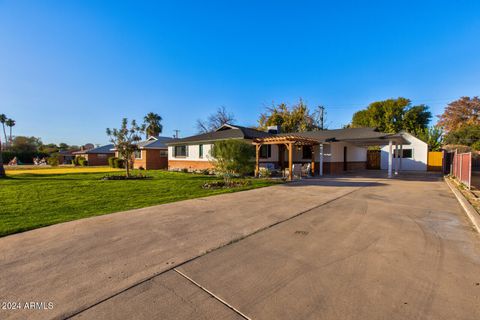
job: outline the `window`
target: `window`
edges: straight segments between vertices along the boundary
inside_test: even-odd
[[[99,159],[103,159],[107,158],[107,154],[99,154],[97,155]]]
[[[136,150],[135,149],[134,154],[135,159],[142,159],[142,157],[141,150]]]
[[[312,150],[310,146],[303,146],[302,149],[303,157],[302,155],[303,159],[311,159],[312,157]]]
[[[260,153],[259,154],[260,158],[270,158],[271,156],[271,145],[262,145],[260,149]]]
[[[175,146],[174,149],[174,156],[177,157],[187,157],[188,155],[188,147],[185,145],[181,145],[179,146]]]
[[[199,147],[199,158],[203,158],[203,144],[200,144]]]
[[[413,150],[411,149],[403,149],[402,156],[402,158],[413,158]]]
[[[166,150],[160,150],[160,157],[168,157],[168,151]]]

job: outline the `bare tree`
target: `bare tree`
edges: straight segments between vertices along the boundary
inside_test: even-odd
[[[121,128],[119,129],[113,129],[107,128],[106,131],[107,135],[109,136],[111,141],[121,157],[125,160],[126,176],[129,177],[130,175],[130,163],[132,159],[133,154],[137,148],[136,143],[141,140],[141,136],[145,130],[145,125],[137,125],[136,121],[132,119],[130,127],[128,127],[128,119],[124,118],[122,121]]]
[[[223,125],[227,123],[231,123],[235,121],[235,118],[233,114],[227,111],[225,106],[220,106],[216,112],[208,116],[206,120],[197,119],[197,129],[199,133],[205,133],[214,131]]]

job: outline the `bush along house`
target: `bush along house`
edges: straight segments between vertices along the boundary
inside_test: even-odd
[[[412,143],[414,137],[405,133],[391,134],[380,132],[374,128],[350,128],[330,130],[323,130],[295,133],[280,133],[277,127],[269,127],[267,131],[263,131],[235,125],[225,124],[213,132],[206,133],[175,140],[167,143],[168,147],[168,170],[185,170],[192,171],[212,169],[211,156],[210,151],[215,141],[230,139],[240,139],[252,144],[256,152],[256,167],[255,174],[259,173],[262,167],[283,172],[288,179],[292,179],[296,168],[300,170],[306,168],[313,175],[334,174],[341,174],[348,171],[356,171],[370,169],[385,169],[389,177],[403,169],[399,150],[408,145],[414,154],[423,154],[427,149],[426,144]],[[383,147],[381,156],[379,150],[368,150],[373,147]],[[380,164],[386,156],[386,166]],[[420,157],[417,161],[427,161]]]

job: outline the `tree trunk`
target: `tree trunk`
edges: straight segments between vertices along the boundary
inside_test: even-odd
[[[6,176],[6,175],[3,163],[2,151],[2,147],[1,138],[0,141],[0,178],[5,178]]]
[[[129,157],[131,156],[127,156],[125,160],[126,174],[127,177],[130,177],[130,162]]]
[[[12,127],[10,127],[10,131],[9,144],[11,150],[12,148],[13,143],[12,136]]]
[[[7,137],[7,136],[5,128],[5,124],[3,123],[2,122],[3,131],[5,139],[5,148],[7,145],[7,140],[8,142]]]

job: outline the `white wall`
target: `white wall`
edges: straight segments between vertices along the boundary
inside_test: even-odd
[[[367,148],[362,147],[358,147],[352,144],[341,142],[335,142],[330,144],[324,144],[324,148],[323,150],[324,154],[323,161],[326,162],[343,162],[344,158],[344,147],[347,146],[347,162],[365,162],[367,159]],[[303,153],[302,149],[298,150],[297,147],[294,147],[293,154],[293,162],[307,162],[311,159],[303,159]],[[278,157],[278,145],[272,145],[272,152],[271,157],[267,159],[261,158],[260,160],[264,162],[273,161],[271,162],[277,161]],[[315,160],[317,163],[320,158],[320,148],[318,145],[314,146]],[[288,153],[289,152],[285,151],[285,161],[288,161]]]
[[[406,140],[410,142],[410,145],[403,145],[404,150],[408,149],[412,149],[412,158],[401,158],[401,168],[399,163],[399,170],[414,171],[427,171],[428,151],[428,145],[424,142],[410,134],[406,133],[402,133],[402,135]],[[388,169],[388,158],[389,146],[387,145],[381,148],[381,169],[386,170]],[[395,161],[400,161],[400,159],[394,159],[393,171],[395,168]],[[395,145],[393,145],[391,149],[395,150]]]
[[[343,158],[344,146],[347,146],[347,162],[365,162],[367,158],[367,148],[359,147],[348,143],[340,142],[335,142],[330,144],[324,144],[324,162],[343,162]],[[187,145],[188,149],[188,157],[174,157],[174,146],[168,146],[168,159],[178,161],[209,161],[211,158],[210,152],[213,144],[203,144],[203,158],[199,158],[199,144]],[[271,157],[267,158],[260,158],[260,162],[279,162],[278,145],[271,145]],[[293,162],[307,162],[311,159],[303,159],[303,153],[302,149],[298,150],[295,146],[293,152]],[[315,160],[318,163],[320,155],[319,154],[320,150],[319,146],[314,146]],[[285,163],[288,163],[288,152],[285,150]]]
[[[199,145],[197,144],[193,144],[191,145],[187,145],[188,151],[188,156],[186,157],[175,157],[174,154],[174,146],[169,146],[168,149],[168,159],[170,160],[181,161],[209,161],[211,158],[210,153],[212,146],[212,144],[203,144],[203,158],[199,158]]]

